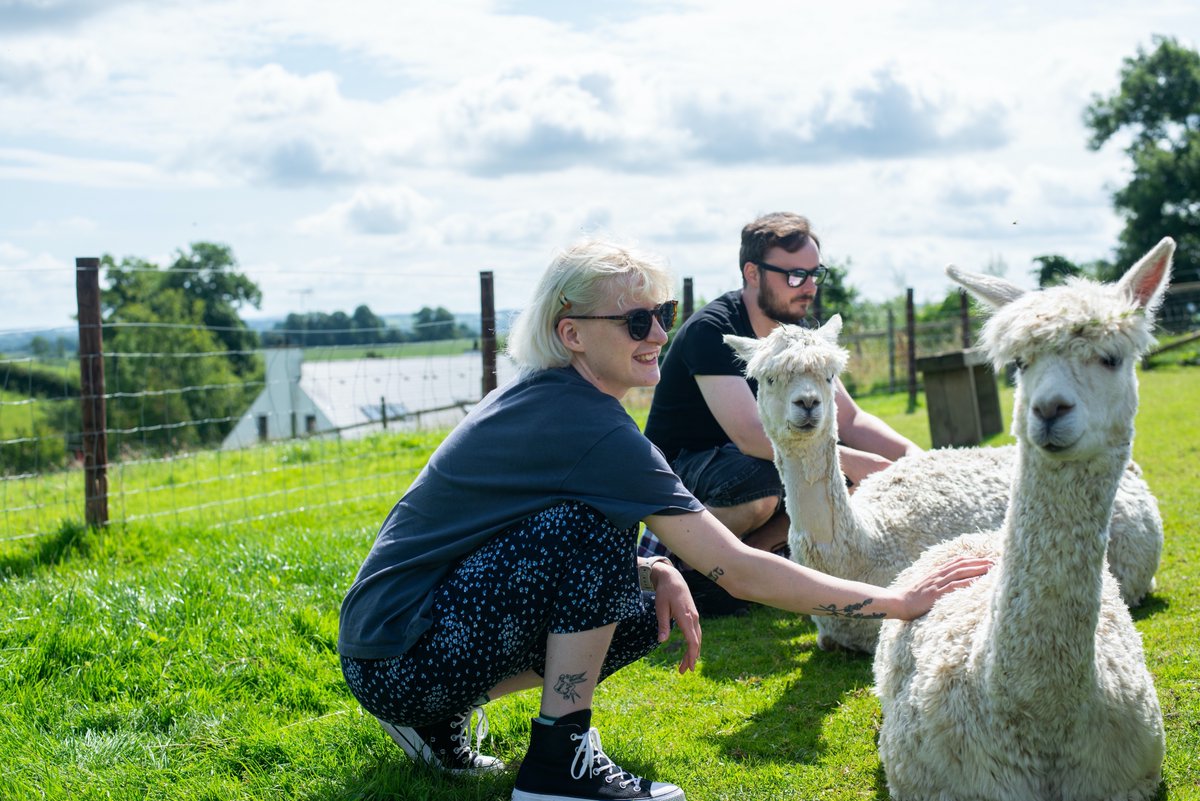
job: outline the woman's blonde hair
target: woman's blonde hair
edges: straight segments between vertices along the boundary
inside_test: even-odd
[[[655,298],[657,303],[669,299],[673,288],[673,278],[665,266],[652,256],[634,251],[606,240],[590,239],[578,243],[557,254],[540,279],[526,308],[518,317],[508,337],[507,354],[515,362],[522,377],[540,370],[568,366],[572,355],[561,342],[556,331],[559,320],[573,314],[585,315],[607,311],[599,308],[611,300],[615,288],[619,307],[631,296]]]

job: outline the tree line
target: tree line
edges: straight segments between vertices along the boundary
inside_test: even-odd
[[[265,347],[299,346],[306,347],[351,346],[433,341],[469,337],[477,335],[469,326],[458,323],[453,313],[442,307],[432,308],[427,306],[413,314],[412,331],[390,325],[365,305],[359,305],[350,316],[341,311],[328,312],[291,313],[271,330],[263,333],[262,340]]]

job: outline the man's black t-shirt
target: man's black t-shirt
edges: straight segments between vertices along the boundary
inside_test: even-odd
[[[725,334],[756,337],[740,290],[734,290],[715,299],[689,318],[675,335],[661,369],[660,381],[655,391],[645,430],[646,437],[661,449],[669,461],[673,461],[681,450],[702,450],[722,446],[732,441],[707,407],[695,379],[696,375],[743,375],[743,364],[723,340]],[[757,393],[757,383],[749,378],[750,391]]]

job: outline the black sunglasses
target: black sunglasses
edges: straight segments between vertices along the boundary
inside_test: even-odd
[[[823,283],[829,270],[826,266],[820,264],[814,269],[785,269],[763,262],[752,262],[761,269],[786,275],[788,286],[793,288],[802,286],[811,275],[816,286]]]
[[[652,329],[653,319],[657,318],[664,331],[669,331],[673,326],[677,315],[678,301],[670,300],[650,309],[639,308],[622,315],[565,315],[563,319],[596,319],[624,321],[627,325],[630,337],[636,341],[644,340],[650,333]]]

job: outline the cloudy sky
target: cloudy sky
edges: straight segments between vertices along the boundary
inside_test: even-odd
[[[938,298],[948,286],[940,269],[949,261],[974,270],[1003,261],[1011,279],[1029,284],[1032,257],[1051,252],[1081,261],[1110,256],[1120,224],[1108,200],[1127,172],[1120,143],[1090,152],[1081,114],[1093,95],[1115,90],[1123,60],[1160,33],[1197,48],[1200,20],[1193,0],[964,3],[909,1],[811,3],[776,0],[438,0],[230,0],[0,0],[0,332],[71,325],[74,257],[108,254],[168,263],[174,251],[196,241],[226,242],[264,293],[263,316],[298,310],[404,312],[435,304],[462,312],[478,309],[479,270],[495,271],[498,308],[520,307],[554,251],[589,232],[614,236],[660,254],[707,299],[739,285],[736,257],[740,226],[759,213],[785,209],[808,214],[824,240],[826,261],[850,265],[849,282],[875,300],[915,287],[918,299]]]

